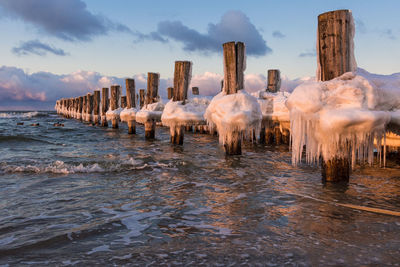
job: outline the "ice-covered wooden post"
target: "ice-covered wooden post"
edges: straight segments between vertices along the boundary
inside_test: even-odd
[[[192,87],[192,94],[195,95],[199,95],[199,88],[197,87]]]
[[[327,81],[342,75],[342,74],[353,70],[354,62],[354,49],[353,44],[354,28],[351,10],[337,10],[324,13],[318,16],[317,51],[317,61],[318,67],[317,78],[321,81]],[[348,181],[350,174],[350,165],[349,156],[344,153],[344,157],[336,157],[327,161],[323,160],[321,169],[323,180],[333,182]]]
[[[139,95],[140,109],[142,108],[145,102],[145,89],[140,89],[139,91]]]
[[[100,117],[99,115],[100,107],[100,92],[99,90],[95,90],[94,92],[93,99],[93,120],[95,124],[95,125],[99,125],[99,121]]]
[[[191,69],[192,63],[189,61],[176,61],[175,64],[174,76],[174,80],[173,101],[182,101],[182,104],[185,104],[185,100],[187,99],[187,92],[190,81],[191,75]],[[184,137],[184,127],[179,125],[176,126],[170,129],[171,143],[176,144],[182,145]]]
[[[89,93],[87,95],[87,119],[85,119],[89,122],[92,122],[93,103],[93,94]]]
[[[159,74],[157,73],[150,73],[149,71],[147,79],[147,92],[145,102],[145,104],[151,104],[157,102],[158,95],[159,79]],[[154,139],[155,137],[155,130],[156,122],[154,119],[150,119],[144,123],[145,129],[145,138],[148,139]]]
[[[84,95],[83,98],[82,114],[82,120],[85,121],[86,121],[87,105],[87,95]]]
[[[108,111],[109,105],[108,107],[109,93],[109,89],[107,88],[102,88],[101,108],[101,126],[106,127],[108,127],[108,123],[106,117],[106,112]]]
[[[280,71],[277,69],[272,69],[268,70],[268,78],[267,91],[274,93],[278,92],[280,89],[281,84]]]
[[[135,84],[135,80],[133,79],[126,79],[126,87],[127,105],[127,109],[136,108],[136,97]],[[134,134],[136,133],[135,120],[131,119],[128,119],[127,123],[128,125],[128,133],[130,134]]]
[[[120,90],[120,86],[118,85],[113,85],[115,86],[111,86],[111,93],[110,104],[110,108],[112,111],[118,109],[119,107]],[[118,129],[118,120],[116,116],[113,116],[112,121],[112,128],[116,129],[117,127]]]
[[[167,90],[167,95],[168,99],[171,99],[173,96],[173,87],[168,87]]]
[[[127,104],[127,97],[125,96],[121,96],[121,108],[126,108]]]
[[[79,97],[78,110],[78,119],[81,120],[82,120],[82,116],[83,102],[83,96],[81,96]]]
[[[227,94],[235,94],[239,90],[244,89],[244,80],[245,58],[245,47],[244,43],[240,42],[229,42],[223,44],[223,58],[224,70],[223,91]],[[229,143],[225,141],[225,150],[227,155],[241,155],[241,145],[242,133],[234,130],[231,134],[231,139]]]
[[[75,97],[75,119],[78,119],[79,109],[79,97]]]

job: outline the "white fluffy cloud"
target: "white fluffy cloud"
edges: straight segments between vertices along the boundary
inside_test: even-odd
[[[52,109],[56,99],[80,96],[114,84],[118,84],[125,88],[125,83],[124,78],[111,76],[106,76],[97,72],[89,71],[78,71],[64,75],[59,75],[47,72],[39,72],[30,74],[19,68],[4,66],[0,68],[0,109],[8,109],[13,107],[28,108],[34,109],[35,107],[43,109]],[[221,90],[221,81],[224,75],[208,72],[201,74],[193,75],[190,86],[190,88],[195,86],[199,87],[201,95],[212,96],[218,94]],[[249,74],[245,76],[245,89],[249,92],[254,92],[266,88],[266,77],[261,74]],[[290,80],[283,75],[281,91],[292,91],[299,84],[305,80]],[[166,88],[173,85],[173,78],[160,78],[159,94],[162,98],[166,98]],[[147,88],[147,74],[139,74],[134,76],[137,91]]]

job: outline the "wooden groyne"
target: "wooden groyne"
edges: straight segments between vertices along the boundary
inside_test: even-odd
[[[113,128],[117,128],[120,121],[119,114],[122,110],[131,109],[133,114],[148,112],[148,117],[141,114],[144,119],[140,121],[133,115],[126,120],[129,134],[136,134],[137,123],[144,124],[145,138],[150,140],[155,138],[156,125],[161,122],[160,118],[154,115],[152,107],[160,101],[159,92],[159,81],[161,76],[157,73],[149,72],[147,76],[147,89],[138,89],[139,95],[136,94],[135,79],[125,79],[126,96],[121,96],[121,90],[119,85],[111,85],[109,97],[109,88],[102,88],[101,93],[97,90],[80,97],[56,100],[57,113],[68,118],[73,118],[105,127],[107,127],[110,120]],[[351,12],[347,10],[338,10],[318,15],[317,61],[318,69],[317,80],[326,81],[336,78],[346,72],[353,71],[354,60],[352,39],[353,35],[351,26],[352,18]],[[246,64],[245,44],[241,42],[230,42],[222,44],[224,78],[221,82],[221,90],[224,95],[234,95],[244,88],[244,72]],[[168,99],[173,102],[178,102],[182,105],[186,104],[192,68],[192,63],[188,61],[175,61],[173,87],[165,88]],[[258,138],[260,144],[289,145],[291,139],[288,127],[282,127],[282,121],[264,117],[260,127],[256,129],[260,133],[253,131],[252,139]],[[335,182],[349,181],[350,172],[350,155],[341,152],[342,156],[327,160],[322,160],[321,172],[324,181]],[[183,144],[185,128],[191,132],[200,133],[209,133],[207,126],[203,125],[188,124],[184,125],[179,125],[170,128],[170,143],[179,145]],[[240,155],[242,151],[242,143],[246,137],[244,131],[233,130],[224,144],[224,148],[227,155]],[[270,98],[280,93],[281,81],[280,69],[268,69],[267,85],[262,91]],[[192,87],[192,96],[198,96],[200,91],[198,87]]]

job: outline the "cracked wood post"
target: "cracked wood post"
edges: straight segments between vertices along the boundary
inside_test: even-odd
[[[127,109],[136,108],[136,97],[135,84],[135,80],[133,79],[126,79],[126,89],[127,105]],[[133,120],[129,119],[127,123],[128,125],[128,134],[135,134],[136,132],[136,125],[135,120]]]
[[[317,78],[321,81],[327,81],[335,78],[346,72],[354,71],[354,56],[353,39],[354,35],[353,20],[351,11],[347,10],[337,10],[324,13],[318,16],[317,49],[317,58],[318,70]],[[334,182],[348,182],[350,174],[350,163],[349,156],[344,152],[345,156],[339,157],[335,157],[327,161],[323,160],[321,167],[321,172],[323,181]]]
[[[94,92],[93,99],[93,120],[95,124],[95,125],[99,125],[99,121],[100,117],[99,115],[100,107],[100,92],[99,90],[95,90]]]
[[[83,103],[83,96],[81,96],[79,97],[78,110],[78,119],[82,121],[82,117]]]
[[[174,80],[173,101],[182,101],[183,106],[187,97],[187,93],[190,81],[192,64],[190,61],[175,61]],[[184,126],[178,125],[170,129],[170,135],[171,135],[170,139],[171,143],[181,145],[183,144],[184,136]],[[190,126],[186,128],[190,130]]]
[[[159,74],[157,73],[150,73],[149,71],[147,81],[147,92],[145,100],[145,104],[150,104],[154,103],[158,101],[158,96],[159,78]],[[149,121],[145,122],[145,138],[148,139],[154,139],[155,137],[155,130],[156,122],[153,118]]]
[[[235,94],[239,90],[244,89],[244,80],[245,58],[245,47],[244,43],[240,42],[229,42],[223,44],[223,54],[224,74],[223,91],[227,94]],[[235,131],[231,133],[231,139],[229,143],[226,141],[224,147],[227,155],[241,155],[241,150],[242,132]]]
[[[145,89],[140,89],[139,92],[139,99],[140,109],[142,109],[143,105],[144,107],[145,99]]]
[[[93,94],[89,93],[87,95],[87,120],[88,122],[92,122],[93,103]]]
[[[168,99],[171,99],[173,96],[173,87],[168,87],[167,90]]]
[[[268,71],[268,78],[267,89],[266,91],[274,93],[280,91],[281,81],[280,75],[280,71],[277,69],[271,69],[269,70]]]
[[[111,90],[110,107],[112,111],[118,109],[119,107],[120,90],[120,86],[118,85],[113,85],[115,86],[111,86]],[[112,122],[112,128],[117,129],[118,127],[118,119],[114,116],[113,115]]]
[[[107,88],[102,88],[101,108],[101,126],[106,127],[108,127],[108,123],[106,117],[106,112],[107,112],[109,107],[108,104],[109,89]]]

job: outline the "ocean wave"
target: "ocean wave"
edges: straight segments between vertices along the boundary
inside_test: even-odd
[[[49,164],[45,165],[29,165],[31,164],[21,166],[4,164],[0,165],[0,172],[7,173],[46,173],[63,174],[86,173],[98,173],[117,172],[135,170],[141,170],[149,167],[149,165],[140,161],[135,160],[131,158],[125,161],[120,161],[115,163],[105,162],[89,164],[79,163],[81,164],[69,164],[59,160]]]
[[[24,118],[41,117],[45,117],[49,115],[46,113],[36,111],[32,111],[30,112],[1,112],[0,114],[0,118],[10,119],[11,118]]]

